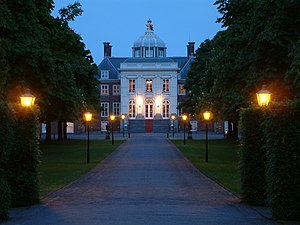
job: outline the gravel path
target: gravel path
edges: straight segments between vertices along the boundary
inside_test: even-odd
[[[173,144],[168,141],[164,135],[142,134],[129,139],[93,170],[68,186],[44,198],[42,204],[30,207],[14,209],[11,213],[11,220],[3,225],[134,225],[200,225],[204,224],[215,225],[234,224],[238,225],[251,224],[255,225],[276,223],[260,215],[257,210],[240,203],[239,199],[197,171],[182,155]]]

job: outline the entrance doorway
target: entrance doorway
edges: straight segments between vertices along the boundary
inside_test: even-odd
[[[145,103],[145,118],[148,119],[152,119],[153,117],[153,101],[151,100],[146,100]]]

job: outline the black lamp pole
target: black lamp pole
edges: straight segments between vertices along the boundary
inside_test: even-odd
[[[186,144],[185,135],[185,131],[186,123],[184,119],[184,146]]]
[[[175,128],[174,119],[173,121],[173,135],[172,135],[174,139],[174,132]]]
[[[90,163],[90,149],[89,142],[90,138],[89,131],[89,124],[87,121],[87,128],[88,134],[87,149],[87,163]]]
[[[113,127],[114,121],[112,119],[112,145],[114,145],[114,128]]]
[[[205,162],[208,162],[208,123],[206,123],[206,147],[205,158]]]
[[[124,122],[124,118],[123,121],[123,139],[124,137],[124,124],[125,126]]]

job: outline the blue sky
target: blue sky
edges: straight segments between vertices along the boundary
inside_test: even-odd
[[[212,38],[221,28],[221,25],[216,23],[216,19],[221,15],[217,11],[217,7],[213,5],[214,0],[123,0],[78,0],[82,4],[83,14],[74,21],[69,24],[75,31],[81,35],[86,46],[86,48],[91,50],[95,63],[98,65],[103,58],[103,42],[107,41],[111,43],[112,47],[112,56],[118,57],[127,56],[131,56],[131,48],[134,41],[144,34],[146,27],[146,21],[150,18],[154,25],[154,31],[165,43],[167,47],[167,56],[186,56],[186,46],[188,41],[194,41],[197,48],[201,42],[208,38]],[[58,9],[76,1],[74,0],[55,0],[55,9],[52,14],[56,17]]]

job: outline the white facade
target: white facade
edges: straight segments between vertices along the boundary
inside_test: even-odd
[[[104,58],[98,67],[99,69],[100,91],[101,97],[100,99],[103,110],[100,116],[101,123],[107,123],[109,120],[109,115],[119,113],[117,117],[122,114],[126,115],[125,124],[132,125],[131,128],[140,128],[139,132],[152,132],[160,132],[169,130],[170,120],[170,115],[175,114],[180,117],[180,110],[177,109],[178,105],[186,95],[184,88],[185,80],[194,57],[194,42],[189,42],[187,46],[188,53],[187,56],[175,57],[167,57],[166,52],[167,48],[165,44],[154,32],[152,21],[148,20],[146,24],[147,28],[144,34],[137,39],[132,45],[132,57],[111,57],[111,50],[112,47],[109,42],[104,42]],[[117,110],[114,109],[116,105],[121,107]]]
[[[157,117],[168,118],[171,113],[176,114],[177,110],[177,82],[178,66],[176,62],[148,63],[145,62],[141,63],[121,63],[120,68],[121,90],[121,113],[124,114],[129,115],[129,102],[134,100],[136,111],[135,116],[131,117],[131,119],[138,117],[139,118],[152,119],[156,115]],[[134,92],[129,92],[129,80],[135,80],[135,88]],[[167,81],[168,85],[167,90],[163,91],[163,82]],[[164,109],[165,113],[163,115],[163,102],[168,103],[168,109]],[[146,90],[147,83],[151,82],[152,90]]]

